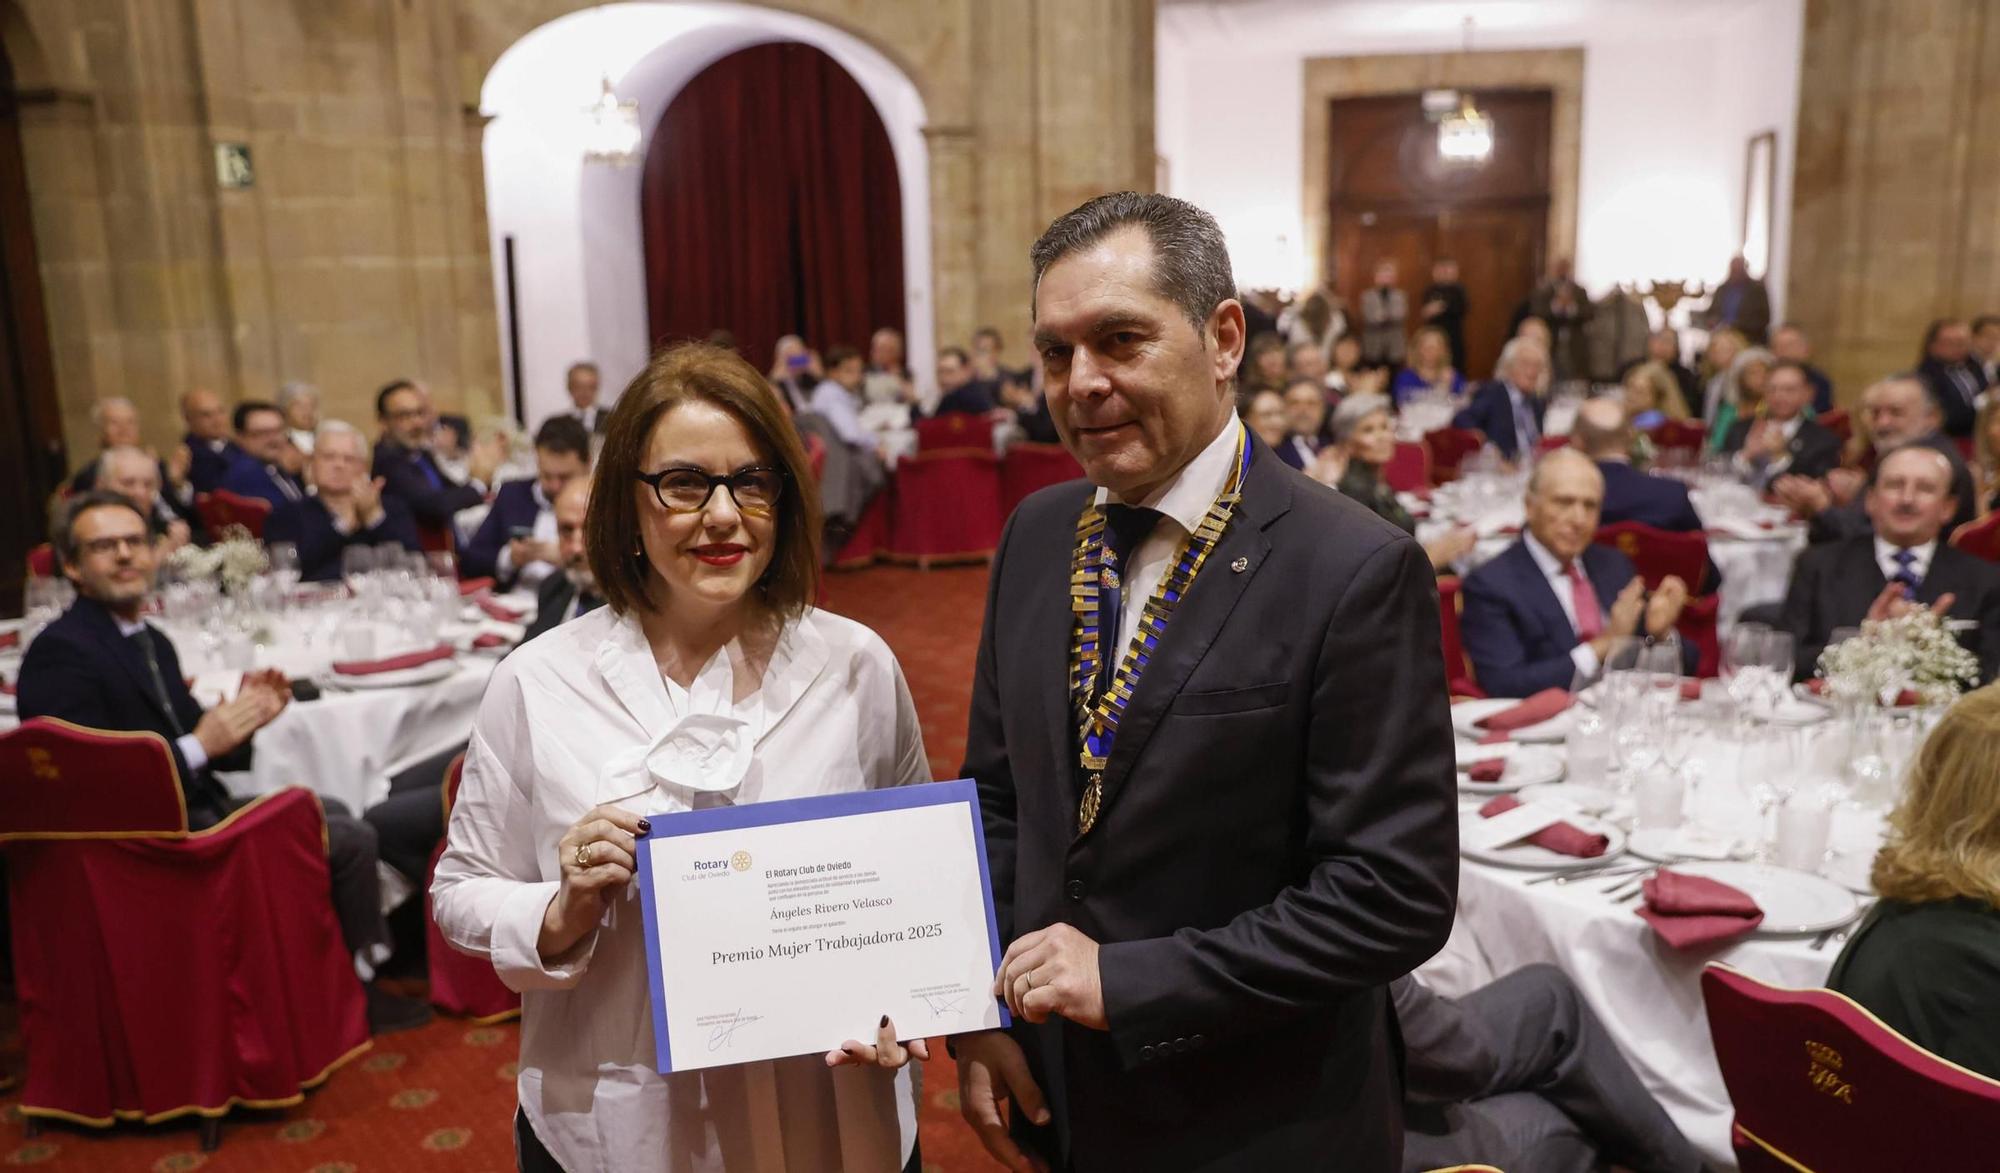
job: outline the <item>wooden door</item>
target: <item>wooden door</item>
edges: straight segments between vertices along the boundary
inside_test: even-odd
[[[0,49],[0,614],[19,614],[28,548],[46,540],[46,503],[59,482],[65,463],[28,197],[13,76],[4,52]]]
[[[1371,281],[1377,260],[1397,260],[1400,284],[1415,314],[1435,259],[1449,256],[1458,262],[1469,302],[1465,328],[1468,378],[1488,378],[1516,307],[1526,298],[1546,264],[1550,98],[1548,91],[1477,91],[1473,99],[1494,124],[1495,148],[1492,158],[1477,166],[1447,163],[1436,154],[1436,128],[1423,117],[1418,94],[1334,100],[1330,105],[1330,234],[1325,262],[1334,287],[1351,308]]]

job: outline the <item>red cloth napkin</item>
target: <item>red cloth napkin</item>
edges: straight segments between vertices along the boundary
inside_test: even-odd
[[[21,637],[19,630],[11,630],[0,634],[0,649],[6,649],[15,647],[19,645]]]
[[[1705,877],[1684,874],[1662,869],[1643,883],[1644,904],[1635,911],[1669,947],[1681,949],[1725,943],[1749,933],[1762,922],[1764,914],[1754,900],[1739,889]]]
[[[332,665],[333,672],[343,675],[368,675],[409,668],[432,662],[451,658],[455,654],[449,645],[441,644],[433,648],[375,660],[337,662]]]
[[[1594,858],[1603,854],[1609,847],[1608,836],[1587,832],[1566,822],[1558,822],[1530,836],[1526,841],[1550,851],[1580,858]],[[1521,806],[1521,801],[1510,793],[1493,798],[1478,810],[1482,818],[1491,818]]]
[[[479,608],[490,617],[507,622],[517,622],[524,616],[525,611],[502,604],[490,597],[480,596],[474,599]]]
[[[487,632],[478,635],[472,640],[471,647],[478,649],[484,649],[502,646],[508,642],[505,638],[495,632]]]
[[[1505,759],[1495,758],[1474,762],[1467,771],[1468,780],[1477,783],[1493,783],[1501,780],[1505,769]]]
[[[462,580],[458,583],[458,589],[461,597],[470,596],[491,589],[494,585],[494,580],[489,577],[481,577]]]
[[[1701,700],[1702,685],[1700,680],[1696,679],[1682,681],[1680,688],[1680,699],[1689,703]]]
[[[14,683],[4,682],[0,682],[0,695],[5,695],[12,696],[17,694],[17,687]]]
[[[1515,705],[1478,720],[1475,724],[1480,728],[1492,731],[1509,732],[1544,722],[1565,711],[1573,701],[1566,689],[1550,688],[1537,693]]]
[[[1910,707],[1919,704],[1921,698],[1914,689],[1905,689],[1900,691],[1895,700],[1895,707]],[[1824,696],[1827,688],[1825,678],[1814,677],[1805,682],[1807,690],[1815,696]]]

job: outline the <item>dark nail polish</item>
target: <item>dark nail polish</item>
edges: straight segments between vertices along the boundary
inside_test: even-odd
[[[638,821],[637,827],[640,835],[646,835],[650,833],[650,824],[649,820],[643,818]]]
[[[889,1018],[886,1014],[881,1017],[879,1026],[882,1028],[886,1028],[889,1023]]]

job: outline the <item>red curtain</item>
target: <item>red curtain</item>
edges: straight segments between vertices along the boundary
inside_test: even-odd
[[[655,346],[729,329],[743,354],[760,369],[768,364],[777,337],[796,332],[820,350],[841,342],[863,347],[872,329],[905,325],[900,190],[892,147],[871,102],[851,76],[817,47],[783,41],[748,48],[716,61],[688,84],[665,111],[647,150],[641,185],[650,326]]]

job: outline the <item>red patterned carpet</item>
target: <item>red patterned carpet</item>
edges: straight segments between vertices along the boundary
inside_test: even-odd
[[[0,1096],[0,1165],[99,1173],[159,1173],[199,1169],[228,1173],[372,1173],[411,1170],[439,1173],[502,1173],[513,1168],[511,1133],[518,1031],[513,1023],[485,1027],[442,1018],[421,1030],[386,1037],[289,1110],[232,1114],[218,1152],[202,1154],[192,1123],[96,1130],[49,1125],[37,1138],[27,1138],[14,1094]],[[953,778],[962,758],[965,715],[987,574],[981,567],[930,571],[884,568],[832,576],[826,590],[827,607],[870,625],[887,639],[901,662],[918,706],[934,774]],[[920,1130],[925,1170],[947,1173],[995,1168],[957,1115],[956,1076],[942,1051],[927,1067]],[[0,1064],[13,1073],[23,1064],[10,1016],[0,1043]]]

